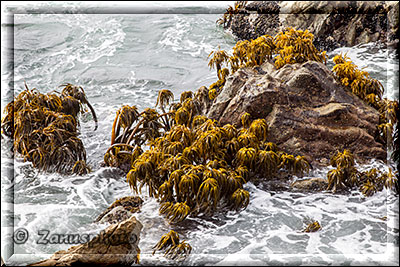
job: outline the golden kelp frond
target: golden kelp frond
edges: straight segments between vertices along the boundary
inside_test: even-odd
[[[186,201],[190,202],[193,197],[195,197],[195,193],[201,180],[200,179],[196,174],[192,173],[190,174],[186,174],[182,175],[179,184],[179,188],[180,196],[181,198],[186,200]]]
[[[378,191],[376,187],[375,183],[370,180],[367,180],[361,187],[360,189],[362,193],[366,196],[371,196],[377,192]]]
[[[71,96],[79,101],[80,105],[87,105],[91,112],[93,117],[93,119],[95,122],[95,131],[98,127],[98,122],[96,114],[94,109],[90,103],[89,102],[87,98],[83,88],[80,86],[76,86],[69,83],[66,84],[60,85],[65,87],[62,90],[61,95],[62,97]],[[83,109],[80,110],[83,111]]]
[[[251,124],[249,128],[249,132],[257,136],[258,140],[262,141],[266,141],[268,131],[268,127],[267,123],[265,119],[255,119]]]
[[[219,200],[220,194],[219,190],[220,190],[217,180],[213,178],[208,178],[201,184],[197,194],[197,200],[200,211],[211,212],[216,209],[217,204]]]
[[[384,183],[384,187],[387,189],[395,189],[396,185],[397,183],[398,185],[398,171],[392,172],[392,168],[389,168],[389,171],[382,174],[382,179]]]
[[[218,25],[219,24],[221,24],[225,27],[228,23],[229,24],[234,14],[238,14],[240,9],[244,8],[247,4],[248,1],[235,1],[235,2],[232,8],[232,6],[228,6],[228,7],[223,15],[223,17],[217,20]]]
[[[222,66],[223,63],[227,61],[229,57],[226,51],[224,50],[214,50],[216,51],[212,51],[208,56],[208,58],[210,58],[208,65],[211,69],[215,67],[217,71],[218,80],[219,79],[221,79],[220,70]],[[213,55],[212,57],[210,56]]]
[[[339,169],[333,169],[329,171],[327,175],[328,179],[328,185],[327,190],[331,190],[335,193],[338,189],[345,188],[344,181],[344,174],[343,170]]]
[[[217,90],[215,89],[211,89],[210,91],[209,89],[208,95],[210,100],[212,101],[216,98],[217,94]]]
[[[192,247],[187,243],[185,241],[179,242],[179,235],[174,231],[172,230],[168,233],[163,235],[160,240],[153,248],[153,256],[157,250],[165,250],[164,256],[173,260],[184,260],[190,253],[192,249]]]
[[[249,192],[243,189],[239,188],[232,194],[231,199],[231,204],[235,210],[239,211],[242,210],[246,209],[249,203]]]
[[[171,246],[175,246],[179,244],[179,235],[174,231],[172,230],[168,233],[163,235],[159,241],[153,248],[154,249],[153,254],[158,250],[162,250],[167,248]]]
[[[337,151],[335,155],[331,158],[331,164],[333,167],[346,168],[353,166],[354,166],[355,163],[353,154],[348,150],[344,149],[343,152],[341,152]]]
[[[237,152],[236,159],[238,166],[241,165],[245,166],[249,168],[253,168],[257,157],[256,150],[252,147],[246,148],[248,147],[243,147]]]
[[[279,163],[280,163],[278,155],[273,151],[259,150],[258,153],[258,158],[256,166],[259,168],[260,172],[261,172],[265,173],[267,177],[270,177],[275,174],[278,168]]]
[[[239,210],[243,209],[248,205],[249,193],[243,189],[244,184],[253,176],[265,175],[257,165],[264,166],[265,170],[276,172],[280,171],[280,156],[283,152],[278,150],[277,146],[271,142],[267,142],[267,135],[268,125],[264,119],[251,120],[249,114],[243,114],[242,119],[244,127],[240,130],[229,124],[221,126],[218,121],[197,113],[197,99],[193,99],[191,93],[185,92],[181,94],[180,103],[169,103],[169,110],[175,111],[163,114],[159,114],[155,109],[145,109],[130,127],[123,128],[122,133],[114,132],[116,142],[108,149],[104,158],[107,165],[116,167],[123,159],[131,168],[127,174],[127,180],[131,188],[138,193],[145,184],[148,188],[149,195],[157,198],[160,202],[160,214],[164,214],[170,223],[178,223],[184,220],[188,215],[209,214],[216,212],[219,204],[229,208]],[[307,169],[305,164],[298,157],[298,163],[294,165],[295,159],[293,158],[293,167],[286,171]],[[121,108],[117,113],[118,118],[113,122],[117,126],[122,119],[118,117],[124,113]],[[262,153],[263,157],[259,160],[259,151],[262,146],[271,149]],[[166,123],[159,123],[163,116],[171,123],[169,128]],[[149,128],[157,130],[157,137],[148,133]],[[146,152],[140,148],[145,143],[150,147]],[[42,161],[38,150],[36,157],[38,162]],[[165,91],[160,94],[160,100]]]
[[[136,120],[137,122],[138,116],[139,118],[139,113],[136,107],[137,106],[132,106],[124,105],[119,111],[119,115],[118,126],[122,127],[123,129],[131,127]]]
[[[241,147],[258,147],[259,142],[259,138],[257,138],[257,136],[249,131],[247,133],[247,131],[239,135],[237,139]]]
[[[381,191],[385,188],[393,190],[398,190],[398,179],[389,167],[389,172],[383,173],[377,169],[373,168],[363,172],[359,172],[355,166],[355,160],[353,154],[348,150],[344,149],[343,152],[337,151],[331,158],[331,165],[336,168],[329,171],[327,175],[328,181],[328,185],[327,190],[331,190],[334,192],[341,189],[353,189],[354,187],[358,188],[366,196],[370,196],[379,191]]]
[[[318,221],[314,221],[307,225],[307,227],[301,232],[305,232],[307,233],[319,231],[321,228],[321,226],[319,222]]]
[[[159,107],[163,110],[164,114],[165,112],[164,110],[167,105],[168,105],[174,100],[174,96],[172,92],[171,91],[167,89],[163,89],[158,92],[157,102],[156,103],[156,107],[160,106]]]
[[[280,156],[280,163],[278,167],[279,168],[284,168],[290,172],[292,172],[294,171],[295,159],[294,155],[289,154],[285,153],[282,153]]]
[[[387,101],[383,100],[382,97],[384,91],[384,87],[378,80],[371,78],[368,72],[361,70],[345,55],[339,54],[341,55],[336,55],[333,59],[335,65],[332,70],[341,84],[350,89],[352,93],[356,95],[368,104],[377,109],[378,109],[382,115],[386,111],[388,107],[386,105]],[[385,123],[388,121],[384,121]]]
[[[246,129],[250,127],[251,121],[251,116],[250,114],[246,112],[247,113],[245,113],[241,116],[241,120],[243,128],[247,128]]]
[[[192,248],[189,244],[184,241],[182,241],[182,242],[175,246],[171,246],[170,248],[166,250],[165,255],[166,257],[171,259],[174,260],[182,260],[186,259],[189,254],[191,253]]]
[[[173,200],[173,186],[170,181],[166,181],[159,187],[158,192],[158,196],[161,203],[166,202]]]
[[[191,211],[189,206],[185,203],[181,202],[178,202],[168,208],[165,212],[166,217],[170,223],[178,223],[182,221],[189,215],[190,211]]]
[[[88,165],[87,167],[86,161],[82,160],[77,160],[72,169],[72,172],[79,175],[86,174],[90,173],[91,171],[90,167]]]

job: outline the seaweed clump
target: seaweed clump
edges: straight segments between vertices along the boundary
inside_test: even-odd
[[[172,230],[168,233],[163,235],[160,240],[154,247],[153,256],[157,250],[165,250],[164,255],[164,256],[173,260],[184,260],[190,253],[192,249],[192,248],[189,244],[184,241],[180,242],[179,234]]]
[[[127,181],[134,192],[139,193],[145,185],[150,196],[158,199],[160,203],[159,212],[173,225],[185,220],[188,216],[211,215],[220,210],[234,210],[238,212],[247,208],[251,195],[242,186],[251,179],[265,177],[270,179],[279,175],[292,174],[300,176],[309,171],[311,167],[307,160],[300,155],[291,155],[279,150],[276,144],[267,141],[268,125],[264,119],[251,120],[249,113],[242,114],[242,129],[229,124],[221,126],[218,122],[200,114],[200,103],[199,94],[188,91],[181,94],[179,102],[173,103],[173,92],[166,90],[160,90],[156,105],[161,109],[162,115],[155,109],[148,108],[139,114],[135,106],[124,106],[117,112],[112,131],[112,144],[105,154],[104,159],[106,165],[121,168],[127,172]],[[148,146],[148,150],[144,151],[142,146]],[[168,103],[169,111],[165,112]]]
[[[146,185],[150,196],[158,198],[161,204],[160,213],[165,215],[170,223],[178,223],[184,220],[190,214],[194,215],[203,214],[211,215],[217,210],[219,205],[226,208],[239,211],[246,208],[249,202],[249,192],[243,189],[243,185],[252,177],[274,177],[280,172],[286,172],[291,174],[302,175],[310,170],[310,165],[304,157],[291,155],[279,150],[277,146],[267,140],[268,125],[264,119],[257,119],[252,121],[248,113],[243,114],[242,119],[243,129],[238,129],[229,123],[221,127],[218,122],[198,114],[195,102],[188,93],[182,93],[179,103],[171,103],[169,112],[160,115],[157,111],[152,110],[152,120],[146,120],[146,111],[142,113],[143,119],[136,119],[137,125],[131,127],[131,131],[124,130],[119,136],[129,135],[137,137],[122,140],[131,143],[116,143],[112,145],[105,155],[106,164],[114,163],[111,158],[121,166],[123,163],[131,168],[127,174],[127,180],[131,188],[137,193],[141,192],[142,187]],[[162,90],[159,94],[159,99],[157,103],[166,103],[162,99],[166,97],[171,97],[172,93]],[[116,147],[121,148],[116,155],[109,153]],[[144,152],[141,147],[146,142],[150,149]],[[117,122],[123,118],[116,118]]]
[[[209,64],[210,68],[216,68],[217,72],[218,81],[209,86],[209,90],[210,100],[213,100],[221,90],[225,83],[227,75],[235,73],[239,69],[245,67],[257,67],[268,61],[274,64],[277,69],[282,68],[285,64],[303,63],[309,60],[320,62],[326,64],[327,58],[326,51],[318,50],[313,43],[314,35],[307,30],[296,30],[288,27],[285,31],[281,31],[273,37],[269,35],[263,35],[253,40],[246,40],[238,41],[233,48],[232,56],[224,50],[219,49],[211,52],[208,57],[210,59]],[[223,64],[230,65],[230,70],[223,67]]]
[[[320,230],[321,228],[321,226],[319,222],[317,221],[312,221],[314,222],[310,222],[307,226],[302,232],[310,233],[311,232],[316,232]]]
[[[336,168],[329,171],[327,175],[328,181],[328,185],[327,190],[332,190],[332,192],[342,191],[347,189],[358,188],[366,196],[371,196],[377,192],[383,190],[383,188],[393,190],[398,193],[399,191],[399,184],[398,179],[396,176],[397,172],[393,172],[390,167],[387,172],[382,172],[375,168],[362,172],[358,171],[355,165],[355,160],[353,154],[348,150],[344,149],[343,153],[338,151],[331,157],[331,165]]]
[[[225,13],[224,12],[223,17],[217,20],[217,23],[224,26],[229,25],[234,15],[239,14],[240,10],[246,6],[247,5],[247,1],[236,1],[233,6],[228,6]]]
[[[57,172],[65,174],[85,174],[91,171],[86,162],[86,152],[82,142],[78,137],[78,127],[79,125],[78,114],[84,112],[84,105],[87,105],[91,111],[96,124],[95,131],[97,128],[97,118],[94,109],[89,103],[82,87],[75,86],[71,84],[65,84],[61,93],[54,91],[48,94],[42,94],[36,89],[31,89],[25,84],[26,89],[16,96],[14,100],[5,107],[5,116],[2,120],[2,133],[8,137],[13,139],[13,144],[12,151],[22,155],[25,161],[29,161],[40,171]]]
[[[393,147],[393,136],[394,126],[397,122],[398,116],[399,105],[398,101],[382,98],[384,90],[383,85],[378,80],[371,78],[368,72],[361,70],[345,55],[340,54],[335,56],[333,59],[335,65],[332,70],[341,84],[347,88],[354,94],[360,98],[366,103],[378,110],[380,114],[379,119],[379,124],[377,125],[378,133],[376,137],[377,140],[385,144],[389,147]]]

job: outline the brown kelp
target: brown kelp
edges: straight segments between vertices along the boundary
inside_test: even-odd
[[[226,209],[240,211],[246,208],[250,200],[250,194],[242,186],[253,177],[273,178],[281,172],[295,174],[300,176],[310,170],[310,164],[300,155],[294,156],[279,150],[276,144],[268,141],[268,125],[264,119],[251,119],[250,114],[246,113],[242,115],[243,129],[238,129],[230,124],[221,126],[218,122],[200,114],[199,107],[203,102],[198,91],[195,95],[189,91],[181,93],[180,102],[172,103],[174,98],[171,91],[165,89],[160,91],[156,106],[161,109],[162,115],[155,109],[147,109],[140,114],[135,107],[124,106],[117,112],[112,131],[112,144],[105,154],[104,160],[107,165],[121,168],[127,172],[127,180],[131,188],[137,193],[146,185],[150,196],[156,197],[160,202],[159,212],[165,216],[169,223],[176,224],[185,220],[188,216],[211,215],[218,211]],[[184,242],[175,241],[177,233],[171,232],[162,238],[155,248],[161,250],[165,249],[165,256],[174,259],[184,259],[191,251],[190,245]],[[148,145],[149,149],[144,151],[142,146]],[[169,112],[165,111],[169,104]]]
[[[321,51],[316,48],[313,43],[314,35],[307,30],[297,30],[289,28],[284,31],[280,32],[273,37],[269,35],[263,35],[253,40],[246,40],[238,41],[233,48],[232,56],[224,50],[219,49],[211,52],[208,57],[210,60],[208,64],[210,68],[216,68],[218,80],[209,86],[209,100],[214,100],[226,82],[226,78],[229,74],[233,74],[239,69],[245,67],[257,67],[268,61],[274,64],[277,70],[287,64],[302,63],[311,60],[326,63],[328,58],[325,51]],[[222,67],[225,64],[230,65],[230,69]]]
[[[331,158],[331,165],[336,168],[329,171],[327,175],[328,181],[328,185],[327,190],[332,190],[332,192],[349,189],[358,188],[366,196],[370,196],[379,191],[381,191],[385,188],[398,192],[398,177],[398,173],[390,168],[388,168],[388,172],[382,172],[375,168],[362,172],[358,171],[355,165],[355,160],[353,154],[348,150],[344,149],[343,152],[337,151]]]
[[[198,107],[199,101],[194,94],[187,92],[182,93],[179,102],[172,103],[173,95],[169,90],[160,90],[156,106],[161,105],[164,113],[160,114],[154,109],[147,109],[140,113],[133,107],[124,106],[118,112],[113,124],[112,137],[113,143],[106,152],[104,159],[107,165],[123,168],[127,173],[127,180],[131,188],[137,193],[146,185],[150,196],[157,197],[160,202],[160,213],[164,215],[170,223],[179,223],[190,215],[206,214],[210,215],[222,208],[240,211],[248,206],[250,195],[242,186],[252,177],[263,177],[272,178],[280,172],[298,175],[302,175],[310,170],[310,166],[306,159],[299,155],[291,155],[279,150],[276,144],[267,141],[268,125],[264,119],[251,120],[249,113],[244,113],[242,117],[243,127],[239,129],[232,125],[228,124],[222,126],[216,121],[201,115]],[[141,147],[145,145],[150,146],[146,152]],[[169,104],[169,112],[164,112]]]
[[[216,23],[221,24],[225,27],[225,25],[229,24],[232,19],[233,15],[239,14],[239,10],[246,6],[247,5],[247,1],[236,1],[233,6],[228,6],[225,13],[224,13],[222,18],[218,19]]]
[[[56,172],[67,174],[71,173],[84,174],[91,170],[86,164],[86,152],[82,142],[78,137],[78,114],[84,112],[85,105],[90,109],[96,124],[95,131],[97,128],[97,118],[94,109],[89,103],[82,87],[75,86],[71,84],[63,84],[61,93],[54,91],[48,94],[42,94],[35,88],[30,90],[25,83],[26,89],[16,96],[14,100],[5,107],[5,116],[2,120],[2,127],[3,133],[14,140],[13,151],[22,155],[26,161],[32,162],[33,166],[41,171]]]
[[[321,226],[319,222],[317,221],[312,221],[314,222],[310,222],[307,226],[302,232],[308,233],[312,232],[316,232],[320,230],[321,228]]]
[[[164,256],[173,260],[184,260],[190,253],[192,249],[192,247],[184,241],[180,242],[179,235],[174,231],[172,230],[168,233],[163,235],[160,240],[154,247],[153,256],[157,250],[165,250],[164,255]]]
[[[368,72],[358,69],[357,65],[354,64],[346,54],[344,55],[340,54],[335,56],[333,59],[335,65],[332,70],[335,74],[340,83],[360,98],[366,103],[378,110],[380,114],[379,121],[379,125],[377,125],[378,133],[376,137],[377,140],[385,144],[389,147],[393,147],[393,128],[396,123],[397,125],[398,115],[397,117],[399,106],[398,100],[389,100],[382,97],[384,90],[383,85],[378,80],[371,78]]]

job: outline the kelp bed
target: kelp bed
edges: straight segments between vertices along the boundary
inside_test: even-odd
[[[267,140],[268,125],[264,119],[251,119],[249,113],[241,114],[242,128],[238,129],[231,124],[221,125],[216,121],[208,118],[201,114],[201,108],[210,105],[223,88],[227,76],[244,67],[258,67],[268,60],[275,64],[275,68],[280,68],[286,64],[301,63],[311,60],[326,63],[327,59],[326,51],[318,51],[313,44],[313,35],[307,31],[289,29],[273,37],[266,35],[253,40],[240,41],[234,46],[232,56],[222,49],[210,53],[209,67],[217,69],[218,81],[207,87],[203,86],[194,93],[190,91],[182,93],[178,102],[171,103],[174,99],[172,92],[164,89],[159,92],[156,105],[162,113],[148,107],[140,114],[135,106],[124,106],[117,112],[112,131],[112,146],[107,150],[104,159],[108,166],[120,167],[127,172],[127,180],[131,188],[138,193],[144,185],[148,185],[149,195],[158,198],[160,202],[160,211],[172,224],[182,222],[187,216],[210,215],[217,211],[245,209],[249,202],[249,194],[242,186],[247,182],[258,178],[269,179],[277,176],[302,175],[310,170],[311,166],[301,155],[291,155],[278,149],[277,145]],[[398,101],[382,100],[383,86],[379,81],[371,78],[367,72],[358,69],[346,55],[338,55],[333,58],[335,64],[333,71],[340,82],[356,95],[380,112],[380,123],[377,127],[377,139],[390,147],[393,143],[392,135],[394,125],[397,125]],[[369,196],[384,188],[398,190],[398,172],[389,171],[382,173],[375,168],[361,173],[354,167],[355,163],[354,157],[349,150],[338,151],[331,157],[331,165],[336,168],[328,172],[328,190],[335,192],[358,187],[364,195]],[[143,151],[142,144],[148,144],[149,150]],[[224,63],[230,64],[230,69],[222,67]],[[175,252],[188,254],[188,249]],[[154,249],[165,248],[159,244]],[[171,232],[161,240],[172,236]],[[164,111],[169,104],[168,112]]]
[[[69,174],[74,173],[79,175],[88,173],[90,170],[86,163],[86,151],[81,140],[78,137],[79,134],[78,129],[79,123],[78,116],[79,112],[84,112],[84,104],[90,109],[96,124],[94,131],[97,129],[97,118],[94,109],[89,103],[82,87],[75,86],[71,84],[64,84],[61,93],[54,91],[48,94],[42,94],[36,89],[31,89],[25,84],[26,89],[16,96],[14,100],[5,107],[5,116],[2,120],[2,133],[7,136],[13,139],[13,143],[12,150],[23,156],[25,161],[30,161],[39,171],[56,172],[64,174]]]
[[[301,176],[313,168],[302,155],[292,155],[280,150],[276,144],[268,141],[268,126],[265,119],[253,118],[247,113],[241,115],[241,129],[229,124],[224,125],[201,114],[204,108],[211,105],[224,86],[227,77],[243,67],[257,67],[269,60],[279,69],[286,64],[302,63],[311,60],[326,63],[327,59],[326,51],[318,51],[313,44],[313,35],[307,31],[288,29],[273,37],[266,35],[253,40],[238,41],[231,56],[224,50],[213,51],[209,56],[209,67],[216,68],[218,80],[207,88],[203,86],[194,93],[190,91],[183,92],[178,101],[174,102],[174,95],[169,89],[160,90],[155,107],[139,112],[136,106],[125,105],[118,110],[112,127],[111,145],[104,155],[105,164],[125,171],[129,186],[138,194],[146,184],[150,196],[158,198],[160,204],[159,213],[165,215],[170,224],[178,224],[189,216],[210,215],[220,211],[234,210],[239,211],[245,209],[249,203],[250,195],[242,186],[249,181],[279,177]],[[86,153],[81,140],[77,137],[78,113],[83,111],[83,105],[87,105],[91,111],[97,127],[97,118],[81,87],[66,84],[61,93],[43,94],[27,88],[6,106],[6,115],[1,124],[5,135],[14,139],[14,149],[40,170],[84,174],[89,171],[86,161]],[[382,98],[383,86],[366,72],[358,69],[346,55],[338,55],[333,58],[334,63],[333,72],[340,83],[381,113],[376,138],[394,149],[394,160],[398,162],[397,130],[398,102]],[[381,173],[375,168],[361,173],[355,167],[355,160],[350,150],[336,151],[331,160],[331,165],[336,168],[328,172],[328,190],[337,191],[358,187],[364,195],[369,196],[384,188],[398,190],[398,172],[392,171]],[[173,259],[184,259],[191,251],[190,245],[179,241],[178,233],[172,231],[162,237],[155,250],[166,250],[165,255]],[[306,232],[313,232],[320,228],[319,223],[315,221]],[[230,69],[222,67],[225,63],[230,65]]]

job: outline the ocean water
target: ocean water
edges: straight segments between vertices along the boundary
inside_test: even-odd
[[[125,177],[116,169],[100,166],[105,152],[110,145],[111,127],[117,110],[123,105],[136,105],[139,110],[155,106],[158,90],[170,89],[178,100],[181,92],[209,85],[217,80],[216,72],[208,67],[207,55],[219,47],[230,52],[236,40],[215,23],[231,2],[220,2],[212,4],[208,2],[184,2],[178,7],[171,3],[152,3],[146,11],[157,10],[162,12],[133,12],[135,5],[127,12],[101,12],[103,6],[95,5],[79,13],[79,6],[70,3],[71,12],[67,14],[51,14],[43,11],[31,12],[29,8],[14,15],[14,27],[4,46],[6,55],[13,54],[13,60],[3,60],[2,73],[1,110],[16,95],[24,89],[24,83],[43,92],[50,92],[66,82],[82,86],[99,119],[98,131],[93,132],[94,124],[89,113],[81,116],[80,137],[86,147],[88,162],[94,171],[84,176],[37,173],[30,164],[19,158],[12,158],[8,150],[10,143],[7,139],[2,139],[1,169],[2,221],[1,255],[7,264],[29,263],[47,258],[56,251],[69,248],[71,244],[39,244],[39,232],[48,230],[51,234],[95,234],[108,226],[93,223],[94,219],[117,198],[134,194],[129,188]],[[144,225],[140,238],[141,265],[176,264],[157,253],[152,256],[152,248],[163,234],[174,228],[193,248],[191,255],[181,264],[196,265],[322,265],[332,264],[355,265],[398,264],[399,248],[399,197],[385,190],[367,198],[357,191],[344,195],[336,195],[326,192],[309,194],[303,193],[266,191],[250,182],[243,187],[250,192],[250,203],[245,211],[220,213],[210,218],[187,218],[183,225],[171,226],[158,213],[159,203],[145,193],[141,194],[144,202],[141,212],[135,215]],[[387,98],[398,99],[398,59],[392,50],[383,48],[378,44],[371,43],[349,48],[341,48],[329,53],[330,59],[337,53],[346,53],[360,67],[364,68],[383,83]],[[12,243],[13,232],[21,228],[27,229],[29,237],[25,244]],[[308,218],[321,222],[322,229],[315,233],[303,233]],[[364,169],[376,167],[383,171],[394,164],[390,161],[385,162],[373,161],[358,168]],[[325,177],[330,168],[313,170],[308,177]],[[2,22],[2,30],[10,30],[12,25]],[[52,6],[44,4],[41,8],[51,10]],[[332,66],[332,59],[327,65]]]

